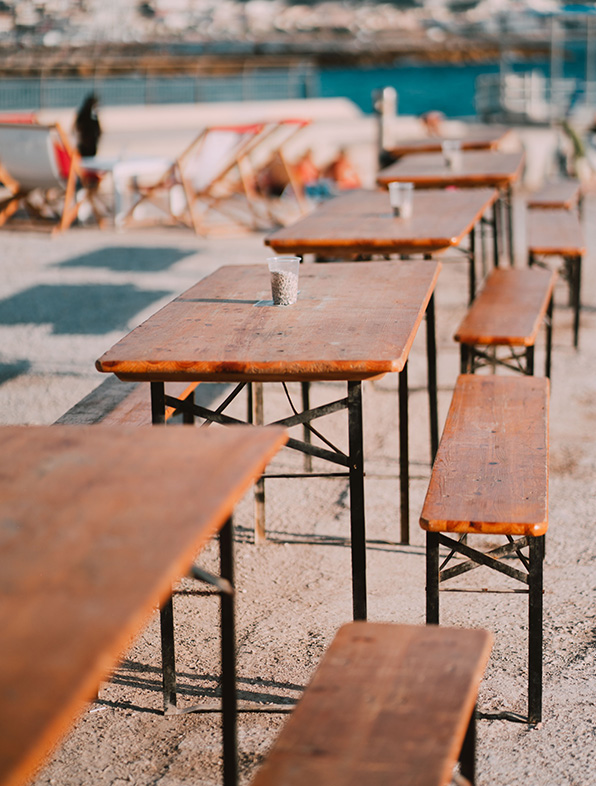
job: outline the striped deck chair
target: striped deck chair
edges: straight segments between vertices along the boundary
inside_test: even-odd
[[[78,152],[74,150],[59,124],[19,123],[0,123],[0,181],[3,185],[5,193],[0,198],[0,226],[4,225],[21,207],[25,208],[30,218],[40,221],[54,223],[53,234],[67,229],[77,217],[79,210],[84,202],[88,201],[99,225],[104,221],[96,200],[97,190],[101,174],[82,169]]]
[[[206,235],[218,229],[225,231],[231,228],[251,229],[258,225],[258,215],[255,205],[255,192],[249,155],[268,130],[262,122],[243,125],[226,125],[206,127],[173,162],[164,164],[161,172],[150,177],[151,159],[139,160],[139,177],[135,173],[134,160],[125,160],[114,167],[115,182],[120,180],[120,168],[134,184],[136,195],[130,208],[118,218],[119,224],[167,222],[189,226],[198,234]]]

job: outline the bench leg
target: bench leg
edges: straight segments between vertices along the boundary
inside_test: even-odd
[[[426,624],[439,624],[439,534],[434,532],[427,532],[426,537]]]
[[[459,756],[460,768],[460,773],[472,786],[475,782],[476,758],[476,709],[474,707]]]
[[[151,400],[151,404],[152,424],[165,424],[165,386],[163,382],[150,382]]]
[[[439,439],[438,414],[437,383],[436,340],[434,294],[430,298],[426,313],[427,364],[430,426],[431,463],[433,463],[438,449]]]
[[[531,538],[529,548],[529,627],[528,690],[528,723],[535,724],[541,722],[542,712],[542,671],[543,627],[543,570],[545,535],[539,537]]]
[[[236,786],[238,779],[237,744],[237,711],[235,611],[234,593],[221,593],[221,654],[222,710],[223,760],[223,786]],[[230,517],[220,532],[219,540],[220,548],[220,576],[228,581],[234,587],[233,550],[233,523]]]
[[[501,200],[499,197],[493,206],[492,222],[493,226],[493,261],[494,267],[499,267],[500,257],[500,245],[501,223]]]
[[[366,620],[367,616],[365,512],[364,494],[362,395],[362,387],[360,381],[350,381],[348,386],[349,449],[350,522],[351,534],[353,605],[353,620]]]
[[[474,359],[474,346],[461,343],[460,346],[460,374],[473,374],[475,370]]]
[[[406,364],[398,376],[399,416],[399,440],[400,462],[400,543],[409,544],[409,435],[408,412],[408,364],[406,360]]]

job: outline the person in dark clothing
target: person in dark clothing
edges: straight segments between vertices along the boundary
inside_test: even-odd
[[[75,129],[77,137],[77,149],[81,156],[86,157],[92,157],[96,155],[98,144],[101,134],[101,129],[97,113],[98,98],[94,93],[90,93],[85,98],[77,114],[75,121]]]

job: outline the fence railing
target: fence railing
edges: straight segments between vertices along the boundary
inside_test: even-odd
[[[306,65],[275,68],[253,68],[229,74],[195,74],[158,76],[139,74],[116,76],[80,78],[51,76],[47,77],[1,78],[0,83],[0,111],[35,110],[50,108],[65,108],[79,105],[86,94],[93,90],[100,98],[102,105],[107,106],[256,100],[310,98],[319,96],[318,72],[313,65]]]

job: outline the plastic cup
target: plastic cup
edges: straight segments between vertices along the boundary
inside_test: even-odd
[[[461,169],[462,163],[462,149],[460,140],[444,140],[442,143],[442,151],[446,167],[452,170],[457,170]]]
[[[279,256],[266,259],[267,260],[270,273],[272,297],[274,305],[290,305],[297,302],[300,258],[296,256]]]
[[[413,183],[409,182],[390,182],[388,185],[390,202],[394,217],[408,218],[411,217],[413,209]]]

